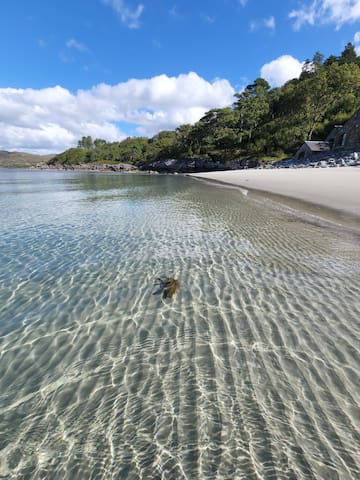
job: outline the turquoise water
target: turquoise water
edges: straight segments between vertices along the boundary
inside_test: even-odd
[[[360,237],[265,200],[242,195],[238,190],[221,188],[180,176],[98,174],[67,172],[0,170],[0,479],[247,479],[360,479]],[[181,287],[171,300],[154,294],[156,278],[166,276],[177,278]]]

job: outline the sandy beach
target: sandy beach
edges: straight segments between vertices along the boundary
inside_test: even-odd
[[[326,207],[352,215],[360,217],[360,167],[346,167],[345,168],[269,169],[234,170],[232,171],[197,173],[190,175],[195,177],[242,187],[246,189],[262,191],[297,199]]]

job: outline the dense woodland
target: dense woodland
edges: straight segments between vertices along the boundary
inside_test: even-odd
[[[103,140],[84,136],[78,143],[78,147],[70,149],[52,159],[50,163],[128,163],[141,166],[150,160],[168,158],[206,158],[223,161],[255,157],[261,159],[272,160],[292,156],[305,140],[325,139],[335,124],[342,124],[351,117],[360,105],[360,59],[352,43],[348,43],[340,56],[331,55],[327,60],[318,52],[309,60],[305,62],[300,77],[289,81],[280,88],[271,88],[266,80],[258,78],[240,93],[236,93],[233,105],[223,108],[210,110],[194,125],[182,125],[174,131],[163,131],[151,138],[141,137],[130,137],[121,142],[110,143]]]

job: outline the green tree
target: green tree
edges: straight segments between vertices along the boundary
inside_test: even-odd
[[[191,146],[190,138],[190,134],[192,130],[193,126],[189,124],[180,125],[175,131],[176,133],[176,139],[173,150],[174,156],[179,158],[184,157],[191,157],[193,154]]]
[[[359,58],[356,53],[354,45],[350,42],[348,42],[340,56],[338,60],[339,65],[340,64],[351,63],[357,63],[359,62]]]
[[[88,149],[92,149],[94,146],[93,141],[91,136],[83,136],[81,140],[78,141],[78,148]]]
[[[298,104],[303,104],[298,116],[299,124],[303,123],[305,139],[311,140],[316,128],[324,119],[328,111],[334,108],[346,95],[353,94],[359,95],[360,89],[360,69],[353,63],[348,63],[341,65],[337,63],[333,63],[326,69],[321,69],[314,75],[300,83],[296,93]]]
[[[231,129],[235,132],[237,128],[237,124],[238,114],[229,107],[223,108],[213,109],[205,113],[205,114],[194,126],[189,133],[187,138],[192,152],[195,154],[208,155],[219,147],[218,136],[218,132],[224,129]]]
[[[313,57],[311,61],[307,59],[304,63],[302,67],[302,71],[300,77],[300,81],[305,79],[314,74],[318,71],[323,67],[323,62],[324,56],[320,52],[316,52]]]
[[[334,63],[338,63],[338,57],[334,55],[330,55],[324,62],[325,67],[326,66],[329,66]]]
[[[239,94],[235,94],[237,100],[234,104],[234,110],[238,112],[239,115],[238,126],[240,134],[239,141],[241,144],[245,135],[250,142],[254,131],[257,127],[266,114],[267,115],[270,109],[269,97],[268,93],[270,86],[267,81],[261,78],[257,78],[254,83],[247,86],[243,92]]]
[[[324,59],[324,55],[317,51],[314,55],[313,58],[312,62],[313,62],[316,71],[320,68],[322,67]]]
[[[96,138],[93,143],[94,148],[95,148],[101,147],[107,144],[106,140],[98,138]]]

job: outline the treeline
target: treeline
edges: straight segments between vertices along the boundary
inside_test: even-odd
[[[78,142],[78,148],[72,148],[53,158],[52,163],[120,162],[133,164],[139,166],[150,160],[166,158],[194,158],[198,157],[224,161],[249,157],[277,159],[292,155],[305,140],[325,139],[335,124],[341,124],[351,117],[360,105],[360,59],[352,43],[348,43],[340,56],[332,55],[326,59],[318,52],[309,60],[305,62],[300,77],[289,81],[280,88],[271,88],[266,80],[258,78],[240,93],[236,93],[233,105],[223,108],[209,110],[195,125],[182,125],[174,131],[163,131],[151,138],[141,137],[130,137],[121,142],[108,143],[104,140],[84,137]]]

